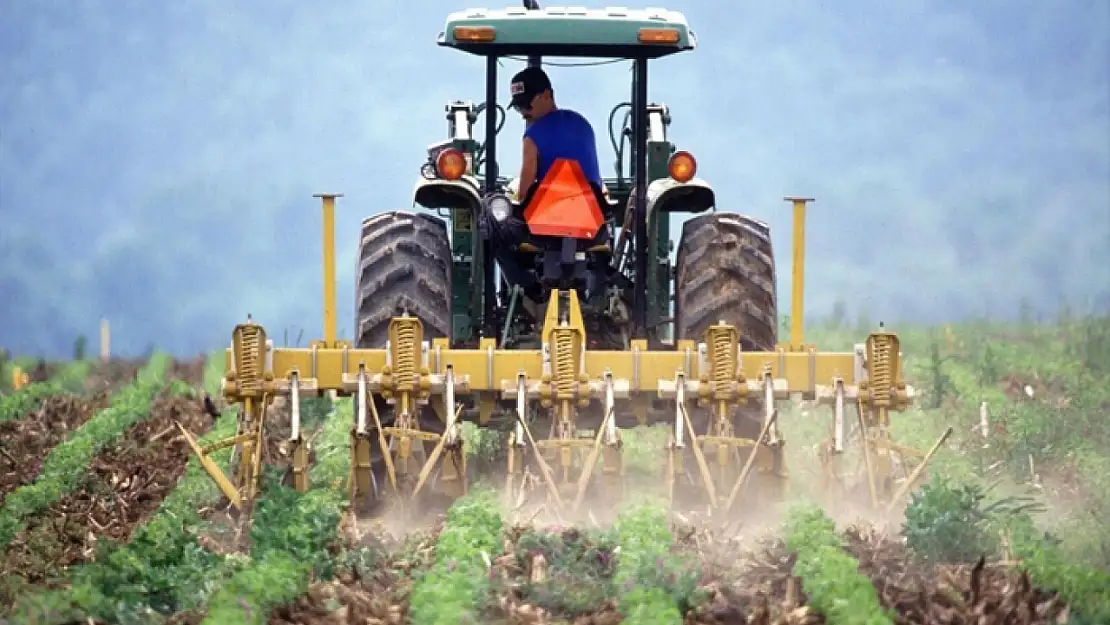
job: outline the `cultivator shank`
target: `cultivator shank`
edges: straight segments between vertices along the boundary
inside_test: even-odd
[[[193,436],[178,422],[177,426],[198,457],[202,466],[215,481],[221,491],[236,509],[242,509],[244,502],[252,501],[257,493],[258,477],[262,469],[267,411],[276,395],[289,391],[280,388],[269,369],[269,346],[263,329],[248,318],[248,323],[236,326],[229,355],[234,358],[223,384],[223,394],[230,401],[239,405],[237,431],[235,436],[201,447]],[[302,476],[308,457],[300,444],[299,427],[299,402],[297,398],[297,377],[295,372],[292,376],[294,458],[303,460],[298,473],[295,463],[294,473]],[[229,478],[208,455],[229,447],[236,447],[231,462],[235,469],[233,478]]]
[[[352,473],[351,496],[354,501],[376,492],[372,470],[372,446],[375,442],[381,451],[390,491],[395,494],[406,492],[409,499],[421,493],[434,468],[439,467],[438,488],[447,495],[458,496],[466,493],[466,467],[459,421],[462,407],[456,404],[455,393],[461,386],[457,383],[452,366],[445,367],[442,373],[431,373],[427,345],[423,340],[423,326],[415,317],[400,317],[391,320],[384,362],[379,366],[369,366],[365,360],[359,358],[356,374],[342,373],[340,384],[330,388],[355,397],[355,422],[352,432]],[[433,401],[433,396],[437,397],[436,413],[444,421],[444,432],[439,434],[422,430],[419,425],[418,412]],[[392,425],[384,426],[375,396],[391,406],[395,419]],[[433,443],[431,453],[425,453],[424,443]],[[368,415],[373,419],[372,435]]]
[[[692,374],[690,366],[675,372],[673,380],[659,380],[658,396],[674,401],[674,422],[668,441],[667,492],[673,498],[677,479],[686,473],[683,457],[687,438],[693,443],[690,447],[705,494],[712,509],[729,509],[736,498],[740,487],[756,461],[761,461],[761,473],[774,479],[765,480],[772,489],[785,474],[782,459],[783,442],[777,428],[776,400],[788,398],[792,390],[788,378],[773,378],[774,368],[770,359],[764,360],[746,376],[741,358],[773,357],[773,354],[741,353],[738,332],[732,327],[722,323],[707,328],[705,342],[696,345],[697,375]],[[734,418],[736,409],[747,405],[753,400],[761,404],[763,415],[761,432],[756,439],[737,436]],[[708,414],[705,434],[697,434],[689,415],[689,397]],[[680,342],[679,349],[689,354],[693,344]],[[747,450],[746,460],[741,464],[742,450]],[[794,392],[805,392],[795,387]]]
[[[870,503],[873,508],[883,507],[890,513],[924,471],[929,461],[952,432],[952,427],[946,430],[927,453],[893,442],[890,429],[890,413],[904,411],[913,400],[913,389],[902,380],[900,356],[900,342],[895,334],[881,331],[870,335],[865,344],[856,346],[854,377],[859,380],[854,386],[839,380],[816,397],[818,405],[831,406],[833,410],[831,434],[822,447],[822,459],[827,489],[844,493],[851,489],[845,479],[842,461],[848,450],[847,442],[849,426],[846,408],[853,403],[857,409],[855,423],[861,443],[859,450],[863,471],[854,472],[863,475]],[[895,458],[905,473],[902,485],[895,488]],[[917,459],[917,465],[912,471],[908,470],[908,458]]]

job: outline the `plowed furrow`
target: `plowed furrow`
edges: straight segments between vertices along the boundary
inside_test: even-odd
[[[38,474],[42,459],[67,437],[69,433],[82,425],[109,404],[110,394],[106,392],[99,392],[88,398],[62,395],[47,398],[39,409],[17,420],[0,423],[0,498],[0,505],[9,493],[33,480]]]
[[[115,360],[97,365],[86,380],[86,387],[90,392],[85,396],[59,395],[47,398],[38,409],[16,420],[0,423],[0,506],[8,493],[31,482],[37,477],[43,458],[74,431],[110,404],[112,393],[132,382],[142,363],[128,360]],[[197,385],[203,381],[205,361],[200,359],[172,362],[168,377]]]
[[[173,423],[177,421],[200,436],[213,425],[213,420],[196,400],[178,396],[162,396],[156,399],[149,418],[129,428],[117,442],[107,447],[89,463],[84,487],[66,495],[27,521],[26,528],[19,533],[0,561],[0,605],[9,605],[20,590],[28,585],[53,586],[61,580],[65,567],[90,561],[95,555],[97,545],[105,541],[126,542],[134,528],[148,519],[183,474],[191,450]]]

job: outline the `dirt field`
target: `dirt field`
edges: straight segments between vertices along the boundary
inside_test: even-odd
[[[903,545],[861,525],[845,532],[849,552],[861,562],[861,570],[873,581],[883,607],[894,611],[897,625],[983,625],[1065,623],[1066,609],[1055,597],[1032,589],[1027,578],[1008,567],[986,565],[933,567],[911,565]],[[562,622],[577,625],[615,625],[623,621],[613,601],[605,597],[602,580],[613,574],[613,553],[578,530],[552,528],[541,532],[518,526],[502,554],[491,557],[490,577],[493,582],[485,616],[490,624],[533,625]],[[822,625],[827,620],[809,607],[801,581],[792,574],[794,562],[780,539],[762,538],[750,545],[717,539],[705,532],[690,531],[683,535],[674,552],[697,563],[697,581],[705,597],[684,615],[684,625]],[[406,623],[412,571],[429,563],[435,540],[435,531],[402,544],[380,545],[388,554],[373,567],[345,573],[332,582],[317,584],[294,602],[273,611],[269,625],[318,624],[393,624]]]
[[[172,424],[177,420],[199,437],[214,425],[199,401],[164,397],[157,400],[151,420],[131,429],[90,463],[88,489],[66,496],[26,522],[27,526],[0,561],[0,580],[7,576],[17,583],[0,586],[0,606],[29,584],[44,589],[64,585],[65,567],[89,561],[106,540],[126,542],[138,524],[147,520],[182,474],[190,453]],[[616,573],[631,560],[620,555],[595,518],[573,518],[558,526],[545,514],[526,527],[506,528],[475,573],[491,582],[480,598],[481,622],[490,625],[613,625],[624,622],[616,603],[624,594]],[[814,608],[782,538],[781,519],[762,519],[731,527],[728,533],[708,531],[695,515],[679,516],[671,529],[677,540],[667,557],[682,563],[667,573],[668,596],[682,608],[684,625],[816,625],[830,622]],[[894,528],[883,531],[860,520],[842,533],[847,548],[882,604],[900,625],[980,625],[1068,623],[1068,610],[1057,596],[1037,588],[1019,568],[1010,564],[927,565],[913,558]],[[413,623],[414,610],[451,600],[452,587],[414,595],[414,585],[435,562],[440,521],[429,516],[416,522],[385,524],[398,538],[378,529],[357,536],[349,525],[337,534],[344,562],[336,579],[315,583],[298,598],[265,613],[267,623],[397,625]],[[138,367],[122,362],[91,377],[87,398],[48,401],[40,411],[0,428],[0,433],[20,442],[11,458],[0,457],[0,495],[31,480],[38,470],[35,462],[107,401],[103,388],[132,380]],[[183,539],[216,554],[246,551],[224,502],[206,501],[200,513],[206,524]],[[289,473],[289,409],[276,405],[267,416],[266,467],[270,476]],[[1056,388],[1035,376],[1007,376],[993,385],[1015,403],[1046,402],[1056,411],[1067,407]],[[862,514],[853,498],[838,494],[824,510],[842,524]],[[244,588],[272,571],[249,570],[259,577],[228,579],[228,571],[213,567],[211,581],[216,590]],[[174,364],[173,375],[199,385],[203,372],[203,360]],[[172,616],[169,624],[199,624],[206,606]],[[949,451],[975,454],[983,444],[975,437]],[[604,527],[606,500],[592,501]],[[792,482],[806,487],[804,471],[799,470]],[[999,417],[990,424],[1004,433],[1005,420]],[[315,425],[305,424],[306,437],[313,439]],[[354,525],[360,531],[374,526],[369,523]],[[227,560],[241,564],[248,558],[234,557]],[[251,598],[238,598],[246,610]]]
[[[108,405],[112,393],[131,382],[142,365],[142,361],[118,360],[96,364],[85,381],[86,394],[82,397],[66,396],[54,396],[46,399],[38,409],[16,420],[0,423],[0,439],[4,443],[0,448],[0,504],[8,493],[34,479],[38,472],[42,459],[73,430],[79,427]],[[44,364],[35,373],[44,381],[58,368],[54,365]]]
[[[39,409],[17,420],[0,423],[0,438],[4,443],[0,450],[0,502],[13,490],[32,481],[39,471],[42,459],[73,430],[83,425],[86,421],[109,404],[110,391],[97,391],[88,397],[56,396],[48,398]]]
[[[190,449],[175,427],[175,420],[199,435],[208,430],[214,422],[195,398],[161,395],[154,400],[151,417],[128,429],[118,441],[102,450],[90,463],[83,489],[66,495],[26,521],[26,527],[0,557],[0,601],[0,606],[10,603],[19,589],[28,585],[50,586],[64,575],[64,568],[90,560],[99,540],[127,541],[133,528],[145,521],[175,485],[185,468]],[[0,425],[0,433],[12,436],[16,444],[6,446],[0,464],[0,486],[5,494],[35,479],[42,458],[71,432],[108,405],[111,391],[130,383],[139,367],[114,364],[91,375],[89,398],[57,397],[48,399],[41,409],[21,419]],[[197,387],[202,381],[204,361],[172,364],[169,378],[183,380]]]

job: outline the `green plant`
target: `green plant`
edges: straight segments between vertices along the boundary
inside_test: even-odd
[[[334,408],[333,403],[329,395],[325,394],[315,397],[302,397],[300,400],[300,412],[302,428],[306,431],[312,431],[317,429],[322,426],[328,416],[333,412]]]
[[[496,495],[484,489],[474,489],[451,506],[435,546],[435,564],[417,578],[412,590],[409,615],[414,625],[441,625],[478,624],[483,622],[481,613],[485,594],[490,584],[485,558],[491,558],[500,549],[503,521],[498,510],[498,501]]]
[[[927,366],[929,383],[928,405],[932,408],[940,408],[945,400],[953,391],[951,379],[945,371],[944,366],[948,358],[941,355],[940,345],[941,343],[936,331],[931,331],[929,335],[929,344],[928,349],[929,357]]]
[[[614,542],[620,546],[614,582],[619,600],[618,609],[629,625],[661,625],[682,623],[682,613],[696,602],[696,576],[692,569],[683,569],[670,552],[674,540],[665,511],[652,503],[643,503],[629,507],[619,516],[613,528]]]
[[[993,556],[999,554],[1000,542],[999,529],[1026,522],[1032,523],[1028,514],[1045,511],[1044,506],[1026,497],[1006,497],[986,504],[988,490],[976,484],[955,484],[940,475],[935,477],[911,496],[911,501],[906,510],[901,532],[909,549],[922,559],[934,562],[974,562],[984,555]]]
[[[1046,537],[1038,537],[1035,528],[1026,526],[1014,532],[1014,549],[1035,584],[1042,588],[1058,592],[1068,603],[1073,613],[1072,625],[1100,625],[1110,622],[1110,571],[1081,566],[1069,561],[1060,550],[1058,542]]]
[[[816,506],[800,506],[790,511],[786,526],[786,547],[797,556],[793,571],[802,579],[803,588],[809,598],[809,603],[825,617],[830,625],[893,625],[893,616],[881,608],[875,587],[858,569],[859,563],[844,550],[840,537],[836,534],[835,524]]]
[[[191,457],[185,474],[148,522],[136,528],[127,545],[121,545],[111,541],[100,541],[94,562],[72,568],[70,588],[29,594],[21,598],[11,615],[12,623],[60,623],[91,618],[106,622],[134,623],[128,615],[141,615],[151,610],[166,615],[197,607],[204,601],[213,584],[229,574],[241,561],[217,555],[198,546],[195,539],[205,524],[197,509],[220,498],[219,491],[200,465],[196,457]],[[229,410],[200,441],[202,445],[234,435],[237,423]],[[205,388],[211,392],[217,391],[223,368],[223,353],[217,353],[208,359],[205,374]],[[212,457],[217,464],[225,466],[231,452],[229,448],[215,452]]]
[[[1089,317],[1076,322],[1068,329],[1071,336],[1067,346],[1068,354],[1082,364],[1085,368],[1094,373],[1105,375],[1110,374],[1110,318],[1101,318]]]
[[[265,623],[270,611],[307,590],[312,579],[328,579],[336,570],[331,557],[346,499],[345,479],[350,467],[347,446],[347,425],[352,420],[353,408],[350,399],[337,404],[336,413],[326,420],[317,451],[317,460],[308,473],[312,488],[306,493],[299,493],[273,479],[257,503],[251,533],[251,561],[233,574],[211,597],[204,625]]]
[[[983,350],[978,364],[977,371],[979,382],[982,386],[986,387],[997,383],[1001,375],[1000,369],[1001,365],[997,354],[990,341],[987,341],[983,347]]]

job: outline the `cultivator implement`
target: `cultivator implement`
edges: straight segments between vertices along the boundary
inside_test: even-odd
[[[535,492],[555,514],[580,512],[591,489],[609,503],[620,499],[624,482],[623,440],[617,423],[668,424],[668,440],[660,455],[663,493],[680,507],[708,508],[712,515],[728,515],[743,499],[746,508],[758,508],[783,496],[786,485],[785,438],[779,427],[778,403],[796,397],[830,409],[831,437],[822,448],[828,486],[844,488],[843,456],[848,452],[848,409],[855,406],[867,487],[873,506],[893,506],[920,474],[943,439],[927,454],[898,445],[889,438],[890,414],[908,408],[914,392],[904,381],[898,336],[880,329],[850,352],[822,352],[804,342],[801,322],[794,323],[790,341],[770,351],[744,351],[739,329],[725,322],[708,326],[701,341],[677,340],[672,349],[648,349],[648,340],[634,339],[624,351],[590,349],[578,292],[558,289],[550,294],[537,349],[498,349],[497,339],[483,337],[475,348],[453,347],[448,338],[425,339],[425,325],[419,318],[403,314],[389,320],[385,346],[359,349],[334,337],[334,313],[325,314],[325,339],[303,348],[274,347],[263,327],[250,319],[235,328],[221,393],[240,408],[238,435],[203,448],[186,432],[185,436],[232,506],[246,508],[257,494],[257,477],[263,465],[264,431],[268,408],[277,397],[285,398],[291,410],[292,487],[308,490],[308,453],[299,418],[299,397],[329,392],[354,399],[349,494],[355,509],[368,510],[364,503],[393,501],[406,508],[431,490],[452,499],[468,492],[469,477],[461,425],[466,420],[488,428],[497,416],[508,416],[512,425],[507,442],[504,482],[507,498],[519,508]],[[898,489],[894,476],[893,456],[920,457],[921,463]],[[235,445],[234,476],[229,478],[207,455]],[[795,263],[795,305],[799,308],[803,265]],[[325,224],[331,223],[335,195],[324,196]],[[334,263],[325,261],[325,284],[334,279]],[[804,211],[795,211],[795,233],[803,229]],[[334,244],[325,228],[325,257]]]
[[[351,470],[347,486],[353,507],[367,511],[366,503],[392,501],[406,508],[431,490],[452,499],[466,493],[470,482],[461,423],[468,420],[489,428],[497,415],[510,417],[504,480],[507,498],[519,508],[535,492],[555,514],[580,512],[591,489],[611,503],[621,498],[624,479],[623,444],[618,421],[643,425],[665,422],[670,433],[659,460],[664,494],[681,507],[709,508],[712,515],[727,515],[741,500],[754,509],[782,497],[788,476],[777,404],[794,396],[830,409],[831,435],[823,454],[830,488],[844,483],[842,459],[848,449],[848,409],[854,406],[860,427],[866,482],[873,506],[892,506],[908,489],[943,440],[925,454],[890,441],[889,414],[907,409],[914,392],[902,379],[902,359],[897,335],[881,330],[850,352],[822,352],[804,343],[801,323],[794,323],[791,340],[770,351],[744,351],[738,328],[723,322],[707,327],[701,341],[677,340],[672,349],[649,349],[647,340],[631,340],[626,351],[590,349],[578,292],[555,290],[550,296],[537,349],[499,349],[495,338],[482,338],[476,348],[453,348],[447,338],[425,339],[425,325],[419,318],[402,314],[389,320],[386,345],[360,349],[335,338],[334,312],[325,314],[325,339],[303,348],[274,347],[263,327],[250,319],[234,328],[221,393],[240,410],[237,436],[202,447],[183,430],[202,464],[235,509],[248,508],[257,495],[257,478],[262,468],[267,414],[275,398],[285,398],[291,410],[290,456],[293,488],[308,491],[308,452],[299,417],[300,397],[329,392],[355,400],[350,435]],[[892,455],[916,456],[923,460],[900,488],[895,488]],[[207,455],[234,445],[233,476],[229,477]],[[333,223],[334,195],[324,196],[325,224]],[[803,265],[795,263],[795,304],[800,301]],[[334,279],[334,263],[325,260],[325,285]],[[741,435],[753,415],[758,415],[756,433]],[[429,410],[439,431],[421,424]],[[801,231],[804,212],[795,211],[795,232]],[[335,245],[325,228],[325,257]],[[547,434],[535,430],[546,421]]]
[[[387,495],[411,500],[434,480],[437,491],[453,497],[467,492],[468,478],[460,424],[465,407],[458,399],[473,398],[479,425],[488,424],[495,410],[510,410],[515,422],[509,440],[506,483],[512,496],[520,497],[525,462],[534,463],[547,504],[557,511],[577,511],[595,478],[619,490],[622,446],[616,415],[638,413],[653,402],[669,415],[670,437],[664,458],[667,495],[675,498],[690,455],[701,501],[721,514],[734,508],[752,471],[761,475],[758,491],[773,497],[786,476],[776,403],[795,394],[831,408],[835,432],[844,432],[847,406],[856,405],[868,426],[884,433],[888,413],[906,408],[914,392],[901,379],[897,336],[884,332],[873,333],[854,353],[826,353],[783,346],[773,352],[743,352],[736,328],[723,324],[710,327],[703,342],[680,341],[674,350],[648,350],[646,341],[633,341],[629,351],[589,351],[576,292],[553,293],[545,320],[540,350],[497,350],[493,340],[484,340],[477,349],[452,349],[445,340],[424,341],[421,320],[403,315],[390,321],[390,344],[380,349],[338,347],[274,348],[262,326],[252,321],[235,327],[223,395],[240,406],[240,434],[197,452],[224,494],[238,508],[255,495],[254,479],[261,467],[262,431],[267,407],[274,397],[288,397],[293,416],[293,486],[306,491],[307,458],[297,416],[299,395],[333,391],[356,400],[351,433],[351,502]],[[763,417],[757,438],[737,437],[734,432],[735,408],[757,406]],[[241,447],[234,483],[206,456],[210,451],[231,445]],[[882,453],[867,452],[876,498],[888,493],[889,469]],[[416,414],[432,408],[443,424],[443,434],[420,429]],[[376,484],[370,462],[375,446],[385,465],[388,484]],[[602,416],[595,433],[580,435],[578,418],[588,412]],[[550,433],[536,437],[532,413],[545,413],[553,419]],[[696,409],[708,414],[709,428],[699,434],[690,415]],[[396,417],[385,426],[377,405],[385,402]],[[877,435],[870,434],[872,450],[883,445]]]

